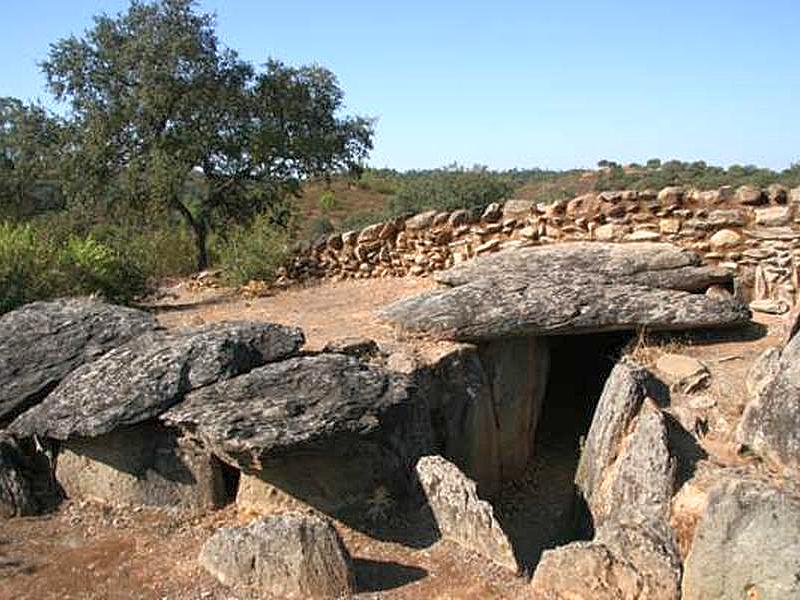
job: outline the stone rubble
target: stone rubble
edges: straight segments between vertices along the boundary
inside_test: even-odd
[[[561,201],[546,205],[516,198],[489,206],[481,213],[462,209],[449,214],[432,211],[369,226],[363,230],[335,234],[301,245],[280,274],[278,285],[318,278],[337,280],[379,277],[427,276],[479,256],[506,249],[573,241],[599,241],[616,242],[667,241],[700,253],[706,264],[728,268],[740,277],[748,300],[775,299],[793,307],[800,282],[800,188],[792,190],[773,185],[764,190],[745,185],[736,190],[727,186],[709,192],[670,186],[658,192],[625,190],[585,194],[568,201]]]

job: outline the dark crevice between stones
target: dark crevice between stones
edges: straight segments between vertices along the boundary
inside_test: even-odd
[[[0,430],[4,429],[10,425],[18,417],[44,400],[57,386],[60,381],[51,381],[36,393],[28,397],[27,399],[5,415],[0,420]]]
[[[577,540],[591,539],[594,533],[591,516],[574,483],[580,451],[608,376],[632,337],[628,331],[602,334],[550,337],[550,372],[541,416],[536,429],[534,451],[525,476],[519,480],[505,483],[494,503],[498,519],[511,541],[518,560],[525,572],[532,573],[543,551]]]

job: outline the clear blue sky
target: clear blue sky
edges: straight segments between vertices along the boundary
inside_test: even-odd
[[[336,72],[345,91],[349,111],[379,118],[372,164],[403,169],[441,166],[454,161],[503,168],[536,166],[562,168],[593,166],[601,158],[638,163],[652,157],[704,160],[714,164],[751,163],[780,169],[800,160],[800,0],[587,1],[458,1],[202,0],[201,8],[217,13],[220,37],[246,58],[260,63],[270,55],[292,63],[318,62]],[[85,30],[96,12],[116,12],[128,4],[122,0],[9,0],[3,7],[0,41],[0,95],[47,99],[37,65],[54,39]]]

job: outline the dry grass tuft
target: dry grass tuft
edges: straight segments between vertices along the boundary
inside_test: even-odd
[[[660,356],[667,353],[679,354],[684,352],[687,347],[691,345],[691,341],[688,336],[665,332],[653,333],[643,327],[622,351],[622,356],[646,368],[652,368]]]

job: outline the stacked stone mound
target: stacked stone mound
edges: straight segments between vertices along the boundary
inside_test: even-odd
[[[671,187],[658,191],[612,191],[589,194],[547,205],[527,200],[514,199],[487,207],[482,213],[464,210],[447,213],[428,212],[318,239],[302,246],[281,273],[278,284],[320,278],[342,279],[379,277],[422,276],[446,269],[475,257],[505,249],[572,241],[628,242],[635,241],[659,241],[670,242],[698,252],[706,263],[719,266],[737,274],[748,294],[748,300],[772,300],[779,308],[793,305],[797,294],[800,263],[799,189],[789,190],[780,185],[772,185],[764,190],[748,186],[702,191]]]

